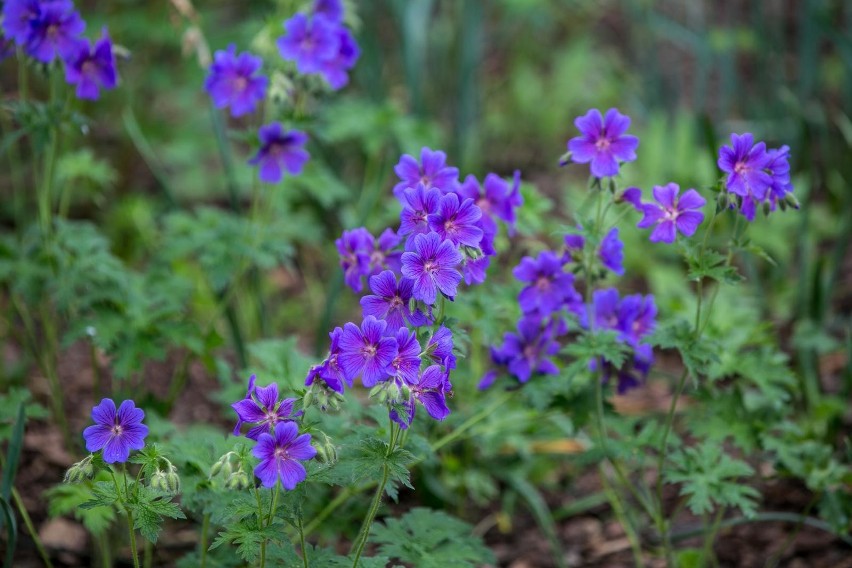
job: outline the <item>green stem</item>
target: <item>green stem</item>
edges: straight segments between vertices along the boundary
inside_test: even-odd
[[[127,488],[127,475],[124,471],[125,497],[122,498],[121,490],[114,472],[111,467],[109,470],[115,486],[118,499],[125,511],[128,524],[128,531],[132,557],[134,568],[140,568],[134,526],[134,522],[133,515],[130,509],[128,508],[125,500],[128,495]]]
[[[298,525],[300,540],[300,545],[301,549],[304,568],[309,568],[309,563],[307,547],[306,546],[305,533],[303,529],[301,510],[300,509],[298,517]]]
[[[258,512],[258,527],[262,528],[263,526],[264,512],[263,508],[259,489],[255,488],[255,493],[257,502]],[[261,541],[260,560],[260,568],[265,568],[266,558],[266,540],[265,538]]]
[[[143,544],[143,568],[152,568],[153,558],[153,543],[152,543],[146,539]]]
[[[43,302],[40,307],[44,338],[45,348],[42,355],[43,361],[43,369],[48,380],[51,391],[51,398],[54,414],[62,432],[66,447],[72,448],[74,443],[68,423],[63,403],[64,397],[58,376],[56,362],[58,358],[58,341],[53,318],[47,312],[47,307]]]
[[[231,208],[234,212],[238,212],[240,208],[239,191],[234,167],[234,163],[230,145],[228,142],[225,127],[220,113],[211,102],[210,107],[210,113],[217,147],[225,174],[227,187]]]
[[[11,490],[13,500],[24,523],[33,541],[42,560],[47,568],[53,568],[50,558],[40,538],[24,505],[20,494],[14,486]]]
[[[29,98],[29,80],[27,70],[27,57],[22,47],[18,46],[16,50],[16,54],[18,63],[18,83],[20,99],[21,103],[27,103]]]
[[[722,521],[719,525],[719,529],[759,522],[775,522],[798,523],[832,534],[847,545],[852,546],[852,536],[845,534],[839,534],[827,523],[819,519],[795,513],[783,512],[767,512],[757,514],[751,517],[739,517]],[[670,534],[671,540],[675,542],[692,538],[704,534],[708,529],[703,526]]]
[[[355,553],[353,564],[353,568],[357,568],[360,558],[367,543],[372,525],[379,508],[385,487],[388,481],[390,471],[386,460],[383,466],[383,472],[382,479],[377,487],[369,510],[365,518],[360,532],[353,546]],[[390,420],[389,434],[390,440],[386,454],[386,459],[394,451],[398,429],[396,423]]]
[[[617,494],[612,488],[603,469],[603,464],[599,464],[599,474],[601,478],[604,491],[611,506],[624,530],[630,544],[634,560],[634,565],[640,568],[645,565],[642,558],[642,551],[638,536],[633,526],[627,517],[625,509],[618,498]]]
[[[200,539],[200,568],[206,568],[206,566],[208,547],[207,542],[210,524],[210,513],[205,513],[203,516]]]
[[[701,564],[706,566],[708,562],[715,564],[715,556],[713,552],[713,544],[719,529],[720,524],[724,515],[725,509],[724,507],[720,507],[717,511],[710,529],[705,535],[701,557]]]

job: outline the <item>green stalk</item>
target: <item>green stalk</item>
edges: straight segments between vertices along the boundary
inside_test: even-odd
[[[616,492],[612,488],[603,469],[603,464],[599,464],[599,474],[601,478],[604,491],[610,504],[618,519],[624,528],[627,537],[631,547],[635,566],[641,568],[644,564],[642,557],[642,551],[639,539],[634,528],[627,517],[626,512],[619,499]]]
[[[32,539],[43,562],[47,568],[53,568],[50,558],[33,524],[30,516],[24,505],[20,494],[16,488],[12,487],[11,494],[16,507]]]
[[[712,564],[716,564],[713,549],[713,545],[726,508],[720,507],[717,511],[710,529],[705,535],[701,556],[701,561],[702,565],[706,565],[709,561],[713,560]]]
[[[205,513],[203,516],[200,539],[200,568],[206,568],[207,555],[208,549],[207,541],[210,523],[210,513]]]
[[[298,519],[298,525],[300,540],[300,545],[301,549],[304,568],[309,568],[309,564],[308,553],[306,546],[305,533],[303,529],[301,510],[300,508]]]
[[[134,526],[134,522],[133,515],[130,509],[127,507],[125,499],[128,494],[127,491],[127,479],[126,472],[124,472],[125,492],[125,498],[122,498],[120,487],[114,473],[111,467],[109,470],[115,486],[117,495],[121,504],[125,511],[128,525],[128,531],[134,568],[140,568]]]
[[[368,540],[371,528],[380,505],[384,490],[389,478],[389,468],[386,461],[383,465],[383,472],[381,481],[377,487],[369,510],[365,518],[360,532],[353,545],[355,556],[353,563],[353,568],[357,568],[362,554]],[[389,421],[390,424],[389,431],[390,440],[386,454],[386,459],[394,451],[397,438],[398,427],[393,421]]]
[[[258,512],[258,526],[263,527],[264,512],[260,495],[259,489],[255,488],[255,493],[257,502]],[[263,539],[261,543],[260,560],[260,568],[265,568],[266,558],[266,539]]]

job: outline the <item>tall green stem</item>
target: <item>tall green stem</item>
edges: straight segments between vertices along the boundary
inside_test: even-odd
[[[258,527],[263,528],[264,519],[265,517],[259,489],[255,488],[255,492],[258,510]],[[266,540],[265,538],[261,541],[260,558],[260,568],[265,568],[266,558]]]
[[[353,549],[355,553],[353,564],[353,568],[357,568],[362,554],[368,540],[372,525],[380,505],[384,490],[389,478],[390,470],[386,460],[383,466],[383,472],[381,481],[377,487],[369,510],[365,518],[360,532],[356,540],[353,544]],[[389,433],[390,439],[386,455],[388,459],[395,449],[398,429],[397,424],[390,420]]]
[[[128,496],[127,489],[127,476],[125,471],[124,476],[125,488],[124,497],[122,497],[122,492],[114,472],[110,467],[110,474],[114,483],[119,501],[124,509],[126,514],[131,551],[134,568],[140,568],[134,525],[133,514],[126,504],[126,500]]]
[[[206,568],[206,566],[208,547],[207,542],[210,524],[210,513],[205,513],[203,516],[200,539],[200,568]]]

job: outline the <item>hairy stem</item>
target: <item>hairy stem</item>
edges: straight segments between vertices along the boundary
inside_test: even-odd
[[[200,545],[200,568],[206,568],[208,546],[207,542],[210,524],[210,513],[205,513],[203,516],[199,547]]]

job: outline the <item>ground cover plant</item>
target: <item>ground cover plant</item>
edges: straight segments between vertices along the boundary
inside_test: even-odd
[[[761,103],[732,105],[729,51],[759,39],[719,33],[705,44],[672,19],[668,6],[576,6],[576,38],[563,45],[563,7],[533,2],[392,2],[364,5],[336,0],[262,2],[249,12],[222,0],[204,8],[179,0],[156,6],[129,1],[116,8],[66,0],[4,0],[0,27],[3,224],[0,257],[5,349],[0,412],[0,530],[4,565],[161,566],[549,566],[775,566],[787,561],[837,566],[852,548],[852,478],[849,397],[852,392],[848,166],[837,158],[852,146],[849,112],[835,103],[852,85],[830,69],[849,67],[848,41],[825,21],[852,19],[852,9],[803,10],[802,35],[838,57],[819,59],[803,39],[799,66],[824,62],[824,94],[806,74],[796,100],[809,106],[797,127],[775,126]],[[659,28],[695,49],[694,116],[656,114],[635,98],[611,57],[589,48],[612,14],[633,17],[636,35]],[[673,77],[649,61],[637,61],[651,101]],[[537,29],[543,42],[516,42],[519,26]],[[719,107],[704,113],[706,90],[719,83]],[[458,62],[427,74],[427,59]]]

